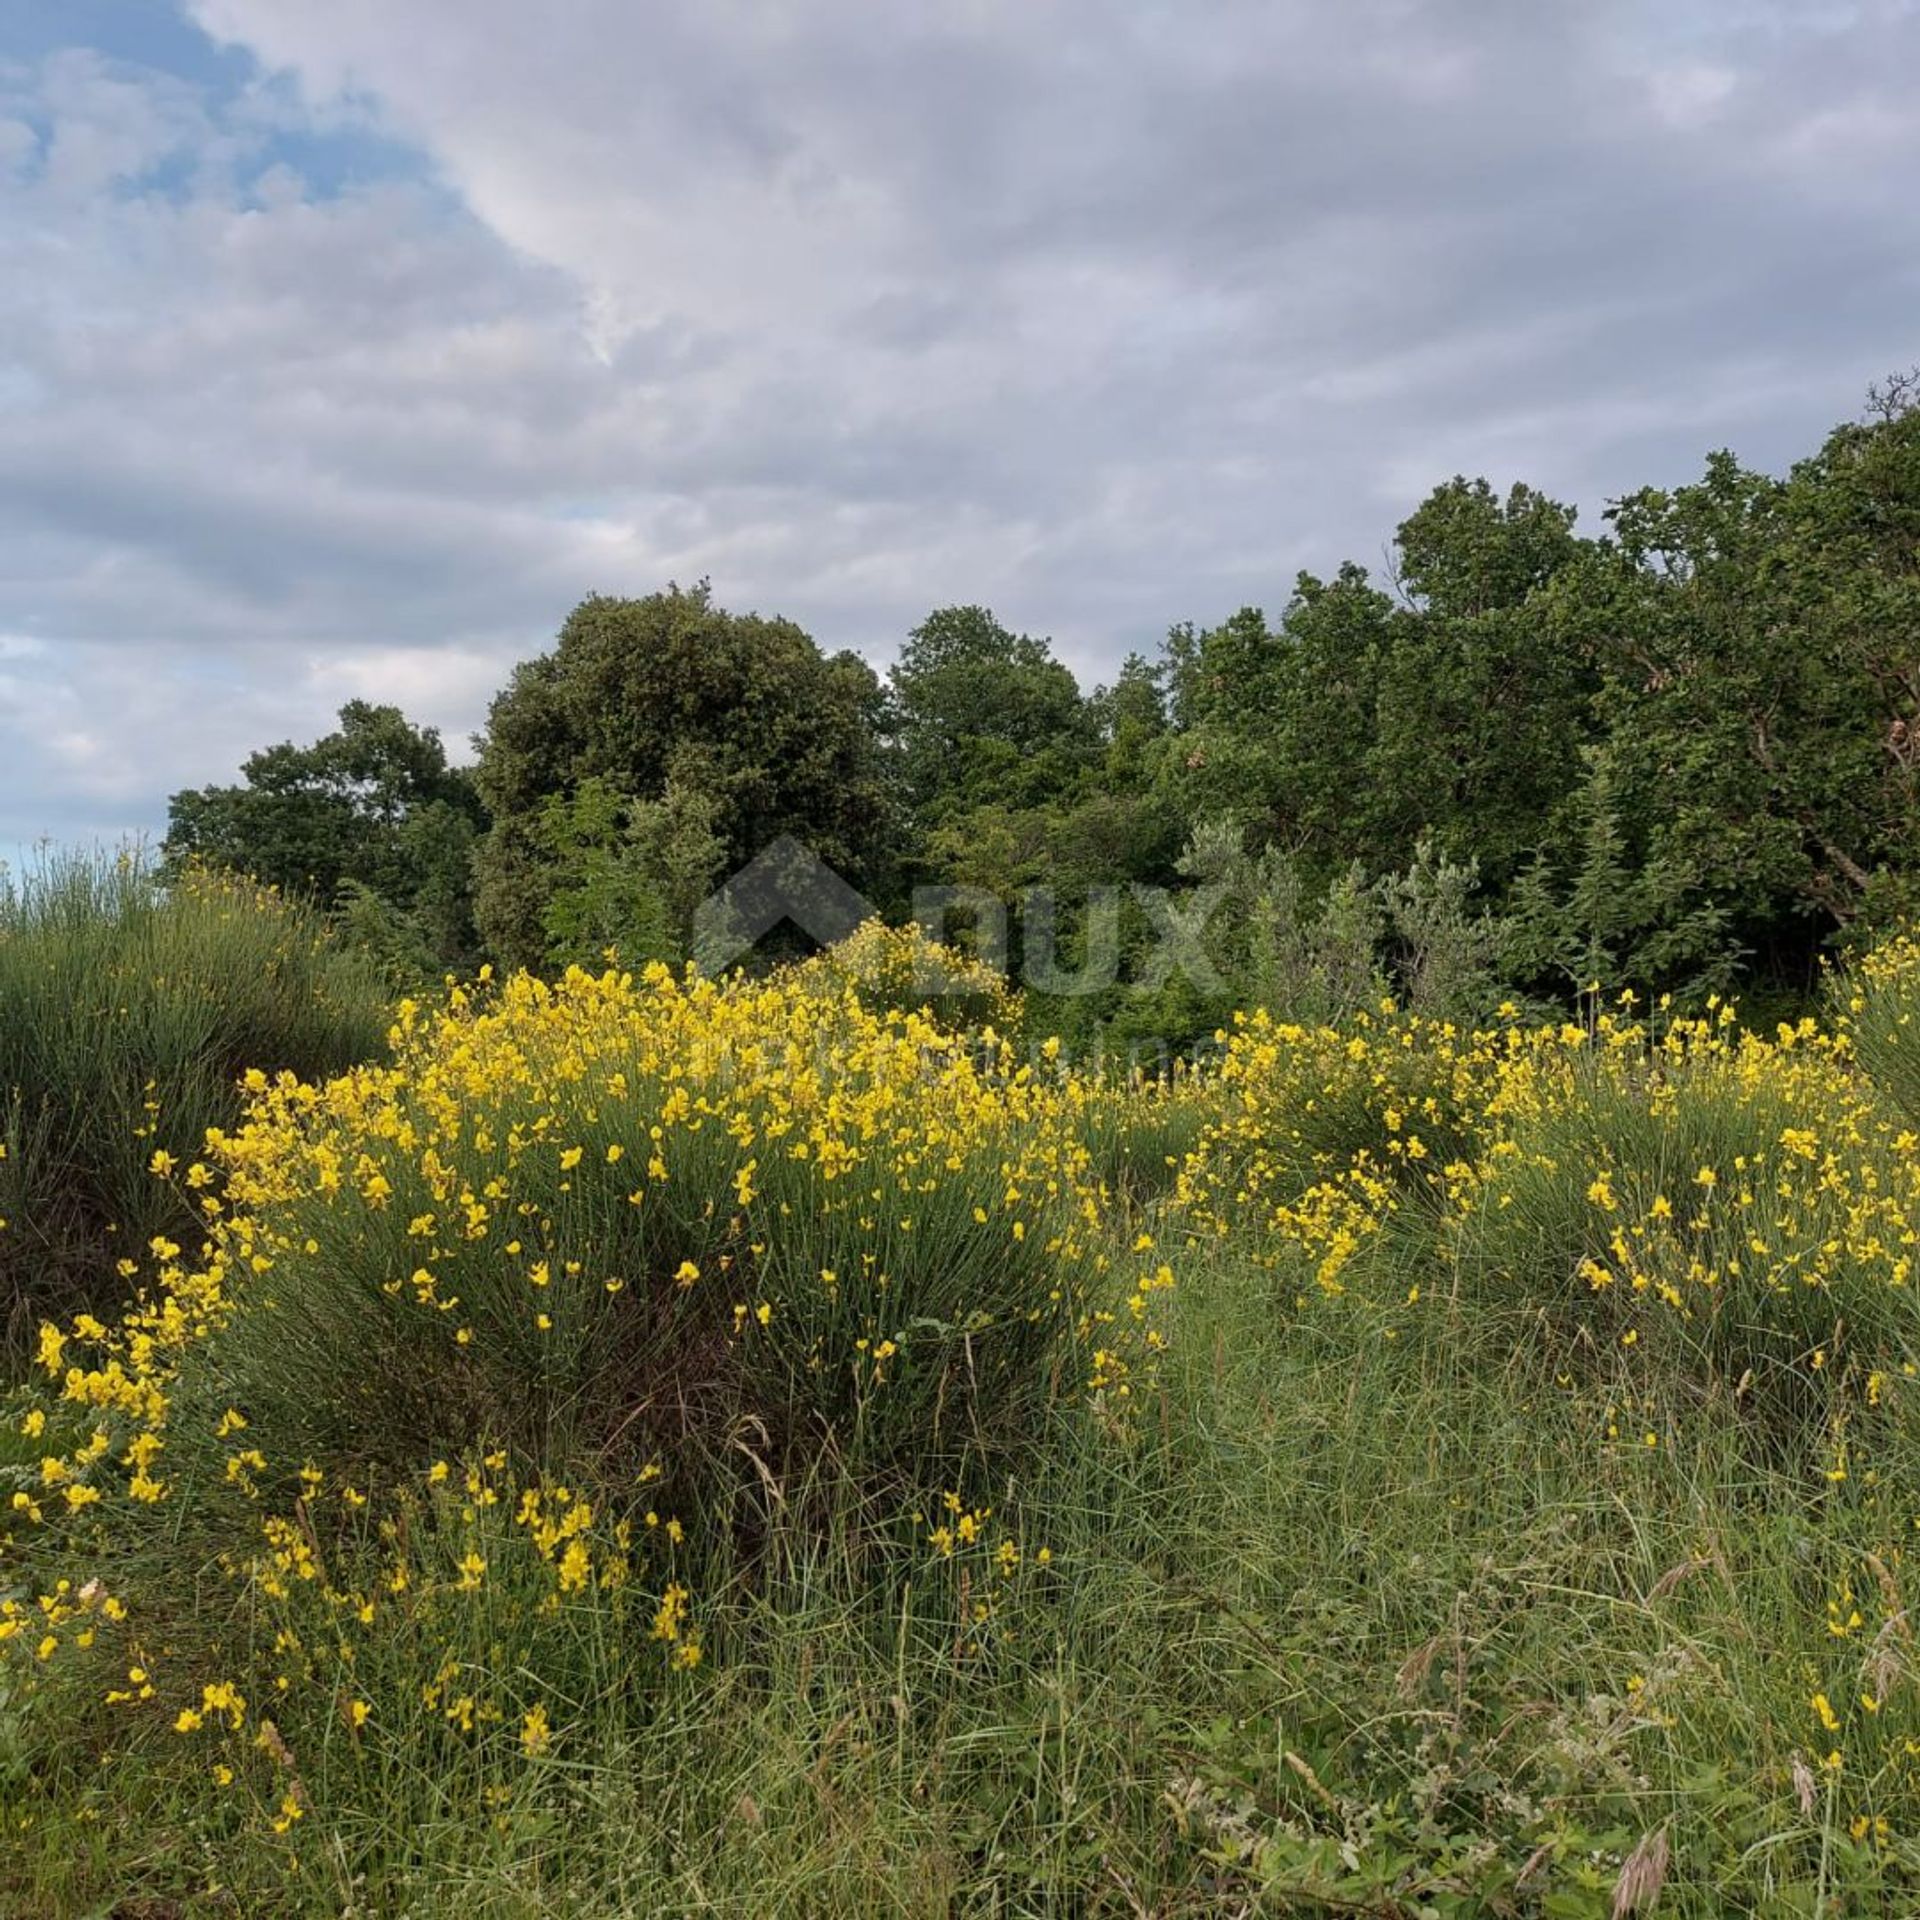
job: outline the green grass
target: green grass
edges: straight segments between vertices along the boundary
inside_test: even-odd
[[[1900,1911],[1916,1883],[1912,1783],[1893,1756],[1920,1731],[1905,1634],[1887,1630],[1872,1561],[1912,1522],[1884,1505],[1920,1465],[1911,1432],[1888,1432],[1875,1485],[1756,1469],[1732,1408],[1669,1416],[1562,1385],[1519,1327],[1477,1314],[1396,1339],[1348,1314],[1306,1315],[1278,1335],[1271,1273],[1217,1257],[1183,1283],[1175,1357],[1130,1443],[1064,1424],[1040,1474],[997,1512],[1025,1555],[987,1628],[965,1623],[957,1568],[869,1514],[776,1546],[758,1571],[708,1600],[709,1662],[666,1686],[644,1679],[646,1640],[581,1650],[545,1764],[487,1767],[427,1713],[354,1742],[341,1733],[295,1757],[312,1808],[281,1849],[235,1844],[239,1795],[270,1810],[286,1771],[234,1741],[242,1785],[221,1790],[206,1769],[221,1748],[163,1732],[99,1766],[97,1712],[76,1702],[71,1741],[49,1754],[0,1708],[0,1803],[11,1810],[5,1910],[31,1916],[102,1912],[133,1892],[181,1898],[180,1913],[339,1912],[498,1915],[1366,1912],[1607,1914],[1624,1857],[1647,1835],[1665,1834],[1673,1856],[1661,1913]],[[263,1635],[266,1617],[243,1609],[213,1629]],[[1896,1830],[1880,1847],[1849,1829],[1879,1815]],[[1809,1703],[1827,1695],[1845,1731],[1829,1737]]]
[[[1850,1178],[1886,1192],[1911,1173],[1840,1061],[1790,1052],[1746,1076],[1738,1056],[1574,1076],[1577,1097],[1541,1106],[1466,1232],[1410,1205],[1355,1252],[1336,1298],[1314,1284],[1315,1256],[1239,1226],[1194,1244],[1162,1172],[1196,1137],[1192,1091],[1086,1108],[1086,1146],[1123,1197],[1104,1228],[1118,1295],[1148,1233],[1180,1277],[1155,1303],[1172,1343],[1125,1408],[1062,1394],[1035,1429],[951,1470],[978,1536],[942,1551],[943,1487],[861,1479],[829,1448],[781,1453],[744,1427],[718,1448],[701,1537],[682,1549],[643,1534],[634,1585],[560,1597],[484,1462],[350,1519],[334,1479],[302,1506],[285,1567],[234,1573],[241,1533],[191,1532],[175,1500],[139,1532],[70,1523],[71,1556],[134,1595],[170,1673],[244,1679],[248,1724],[173,1731],[173,1706],[135,1718],[101,1700],[128,1660],[105,1628],[93,1659],[0,1660],[0,1912],[18,1916],[459,1915],[464,1920],[712,1915],[1537,1916],[1908,1913],[1920,1900],[1920,1654],[1907,1606],[1920,1513],[1920,1415],[1898,1356],[1912,1348],[1911,1289],[1878,1281],[1843,1247],[1817,1307],[1745,1295],[1670,1338],[1579,1278],[1578,1259],[1605,1256],[1614,1212],[1589,1190],[1604,1167],[1628,1228],[1672,1196],[1681,1250],[1722,1264],[1750,1235],[1840,1247],[1855,1190],[1778,1139],[1817,1106],[1835,1140],[1859,1119]],[[1374,1139],[1379,1088],[1355,1078],[1337,1103],[1285,1115],[1265,1148],[1304,1181]],[[34,1488],[53,1435],[23,1432],[24,1397],[0,1419],[0,1497]],[[685,1575],[704,1658],[675,1669],[653,1625],[663,1582]],[[358,1356],[280,1356],[343,1400]],[[1703,1165],[1754,1170],[1755,1200],[1700,1197]],[[1759,1351],[1809,1389],[1806,1407],[1752,1387]],[[297,1436],[356,1474],[376,1464],[322,1425]],[[327,1591],[377,1595],[375,1620],[350,1626]],[[487,1562],[479,1599],[454,1599],[466,1552]],[[1866,1390],[1847,1342],[1870,1348],[1886,1391]],[[404,1554],[414,1584],[390,1597],[375,1577]],[[327,1583],[300,1577],[301,1539],[329,1559]],[[30,1542],[0,1582],[36,1592]],[[1654,1234],[1640,1259],[1659,1276],[1671,1250]],[[595,1492],[595,1556],[615,1506]]]
[[[336,949],[312,914],[246,882],[195,874],[163,888],[139,857],[53,852],[18,876],[0,875],[0,1302],[0,1378],[19,1355],[38,1321],[84,1309],[110,1314],[127,1290],[116,1263],[143,1255],[155,1234],[198,1246],[200,1223],[186,1189],[150,1173],[154,1152],[167,1150],[186,1168],[198,1156],[208,1127],[233,1124],[240,1110],[236,1082],[247,1068],[327,1075],[379,1051],[388,1017],[381,985],[361,961]]]

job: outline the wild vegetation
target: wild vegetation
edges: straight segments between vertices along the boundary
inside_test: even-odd
[[[1920,1415],[1912,1262],[1920,1236],[1920,948],[1888,942],[1836,985],[1827,1012],[1757,1035],[1722,1002],[1692,1015],[1622,997],[1549,1022],[1509,1006],[1476,1027],[1374,1001],[1313,1025],[1250,1012],[1190,1071],[1129,1084],[1076,1070],[999,981],[875,925],[844,948],[758,979],[610,969],[480,979],[399,1003],[385,1055],[332,1077],[250,1075],[241,1112],[154,1180],[199,1198],[198,1227],[151,1236],[124,1314],[47,1314],[0,1428],[0,1895],[17,1913],[1689,1913],[1901,1910],[1920,1887],[1920,1674],[1910,1618]]]
[[[241,1109],[240,1076],[283,1070],[324,1077],[372,1056],[381,1046],[390,1015],[379,976],[310,910],[235,876],[191,869],[165,889],[138,859],[56,854],[16,878],[0,875],[0,1360],[19,1355],[41,1319],[85,1308],[109,1314],[126,1295],[126,1280],[154,1236],[198,1237],[203,1194],[172,1175],[196,1159],[209,1127],[234,1124]]]
[[[1239,923],[1216,927],[1218,983],[1044,995],[1044,1020],[1080,1052],[1114,1029],[1188,1048],[1250,1003],[1302,1018],[1325,987],[1318,968],[1282,974],[1260,960],[1330,945],[1399,985],[1437,933],[1468,1018],[1510,995],[1563,1005],[1595,979],[1697,1005],[1716,991],[1777,1016],[1812,1005],[1822,958],[1862,949],[1913,911],[1920,819],[1920,390],[1912,376],[1892,381],[1783,479],[1715,454],[1696,483],[1616,500],[1594,534],[1537,490],[1454,478],[1400,525],[1382,578],[1355,564],[1299,577],[1277,619],[1255,608],[1171,630],[1157,658],[1130,657],[1109,685],[1085,693],[1048,644],[971,605],[937,609],[906,637],[884,681],[852,652],[825,652],[792,621],[725,612],[705,587],[584,601],[496,699],[470,773],[392,708],[348,707],[338,734],[257,754],[239,784],[177,794],[167,847],[314,896],[405,983],[472,966],[597,967],[603,948],[676,962],[688,956],[686,907],[782,832],[806,842],[897,924],[920,886],[973,887],[1013,905],[1014,950],[1028,934],[1025,890],[1048,889],[1040,938],[1070,955],[1088,940],[1100,888],[1121,890],[1123,957],[1138,964],[1153,944],[1129,882],[1197,903],[1230,874]]]
[[[162,862],[53,860],[0,892],[0,1911],[27,1916],[852,1914],[1578,1916],[1899,1913],[1920,1905],[1920,1656],[1913,1619],[1920,1476],[1920,949],[1910,928],[1920,827],[1920,409],[1902,382],[1781,481],[1716,456],[1696,486],[1619,501],[1597,539],[1542,495],[1451,481],[1401,526],[1389,576],[1303,577],[1277,624],[1248,609],[1086,694],[1047,644],[968,606],[932,613],[885,680],[783,620],[724,612],[705,587],[584,603],[496,700],[472,771],[394,709],[352,704],[326,739],[256,754],[239,784],[178,794]],[[714,975],[689,962],[695,905],[778,833],[799,837],[885,911],[844,941]],[[973,903],[950,946],[906,920],[924,888]],[[1005,901],[1020,992],[988,961]]]

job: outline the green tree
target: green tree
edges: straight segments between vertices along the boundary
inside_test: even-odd
[[[449,766],[438,732],[411,724],[397,707],[355,700],[340,709],[338,729],[306,747],[280,742],[248,757],[239,784],[184,790],[172,796],[163,855],[170,872],[192,859],[245,874],[340,913],[352,906],[347,928],[379,921],[389,956],[405,955],[420,968],[465,967],[477,956],[469,866],[485,817],[470,773]]]
[[[1136,653],[1128,655],[1112,685],[1097,688],[1088,701],[1101,740],[1101,754],[1078,799],[1060,818],[1053,834],[1054,856],[1064,870],[1085,882],[1124,880],[1160,885],[1172,885],[1190,825],[1173,774],[1179,744],[1172,725],[1167,671]]]
[[[663,801],[669,789],[704,795],[725,866],[741,865],[782,834],[792,834],[857,885],[869,886],[885,873],[891,816],[880,746],[881,692],[873,671],[849,651],[828,656],[790,620],[725,612],[704,583],[632,599],[590,596],[567,618],[553,651],[520,666],[491,708],[476,775],[493,823],[476,856],[479,924],[499,957],[510,964],[541,965],[548,956],[553,897],[569,885],[565,864],[538,827],[550,802],[599,779],[626,804]]]
[[[1397,578],[1408,605],[1391,625],[1392,643],[1382,656],[1373,741],[1364,772],[1378,844],[1366,856],[1377,871],[1415,863],[1423,836],[1457,860],[1474,862],[1484,884],[1498,891],[1509,885],[1582,775],[1581,748],[1594,737],[1594,672],[1580,651],[1565,646],[1541,617],[1538,599],[1551,582],[1579,562],[1587,546],[1573,534],[1574,511],[1520,484],[1501,499],[1485,481],[1455,478],[1435,490],[1397,531]]]
[[[1629,964],[1653,978],[1678,966],[1712,969],[1718,978],[1745,952],[1771,975],[1809,982],[1815,949],[1825,940],[1914,905],[1920,813],[1920,413],[1899,399],[1878,418],[1841,428],[1783,481],[1742,469],[1730,453],[1713,455],[1700,482],[1673,491],[1641,490],[1612,509],[1613,538],[1545,596],[1559,644],[1588,654],[1599,674],[1611,796],[1627,870],[1662,879],[1668,902]]]
[[[1008,630],[983,606],[938,609],[912,631],[890,675],[895,740],[904,790],[917,818],[928,827],[951,821],[986,803],[1019,808],[1047,804],[1069,791],[1098,756],[1099,720],[1070,669],[1054,657],[1047,641]]]
[[[1539,848],[1511,890],[1506,959],[1517,978],[1562,996],[1630,982],[1656,984],[1692,1000],[1730,990],[1744,955],[1722,906],[1695,890],[1690,873],[1664,857],[1649,858],[1629,842],[1612,744],[1585,747],[1583,783],[1560,813],[1553,843]]]
[[[675,964],[687,958],[693,913],[721,876],[727,851],[714,830],[717,807],[710,793],[670,779],[659,801],[635,800],[596,776],[583,781],[572,795],[549,795],[531,828],[534,842],[551,863],[552,881],[543,916],[547,963],[558,969],[575,963],[593,968],[610,949],[631,966],[655,959]]]
[[[1303,574],[1278,630],[1270,633],[1255,609],[1185,643],[1192,650],[1175,668],[1186,683],[1182,704],[1193,720],[1169,761],[1185,814],[1194,820],[1229,811],[1244,815],[1257,842],[1287,848],[1312,884],[1324,885],[1356,859],[1375,872],[1405,866],[1428,834],[1456,858],[1476,858],[1493,884],[1505,884],[1578,774],[1577,748],[1592,724],[1579,668],[1551,655],[1524,606],[1467,615],[1396,603],[1355,565],[1327,580]]]
[[[1253,849],[1281,848],[1310,895],[1329,889],[1355,863],[1374,874],[1412,870],[1426,861],[1469,863],[1495,895],[1509,885],[1580,778],[1580,749],[1594,734],[1592,666],[1545,629],[1536,605],[1543,591],[1584,554],[1570,510],[1521,485],[1502,499],[1484,482],[1456,478],[1438,489],[1398,529],[1391,593],[1350,562],[1326,579],[1304,572],[1276,628],[1252,607],[1206,633],[1180,627],[1169,637],[1166,665],[1178,735],[1161,756],[1185,817],[1196,822],[1230,814],[1244,821]]]
[[[1088,704],[1107,750],[1107,784],[1139,774],[1154,743],[1165,740],[1170,724],[1165,670],[1135,651],[1126,657],[1113,684],[1096,689]]]

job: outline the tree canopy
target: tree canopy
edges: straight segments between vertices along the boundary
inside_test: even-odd
[[[858,885],[879,878],[889,856],[889,797],[880,740],[881,690],[872,668],[848,650],[828,655],[793,621],[725,612],[704,583],[632,599],[590,596],[568,616],[553,650],[521,666],[492,705],[474,776],[492,821],[476,857],[476,910],[483,933],[503,961],[540,965],[547,957],[546,914],[556,888],[568,885],[564,859],[535,828],[550,802],[594,780],[632,806],[662,801],[669,791],[700,794],[725,866],[740,866],[781,834],[791,834]]]
[[[1299,573],[1276,621],[1256,607],[1171,629],[1157,658],[1131,653],[1110,685],[1085,691],[1051,645],[974,604],[938,607],[908,633],[885,683],[852,651],[827,652],[791,620],[723,610],[705,584],[632,598],[588,597],[495,699],[472,773],[449,767],[437,737],[389,708],[352,702],[325,740],[256,753],[238,784],[176,794],[166,851],[240,867],[333,905],[365,940],[452,965],[475,952],[542,967],[600,952],[679,957],[694,904],[729,871],[789,834],[891,910],[906,911],[916,883],[985,890],[1010,902],[1045,884],[1045,949],[1055,960],[1094,936],[1095,898],[1137,885],[1236,893],[1218,928],[1232,996],[1270,994],[1320,968],[1302,1003],[1340,999],[1369,943],[1384,979],[1461,979],[1466,962],[1523,993],[1560,996],[1596,977],[1695,996],[1744,982],[1805,993],[1822,954],[1920,907],[1920,377],[1906,376],[1781,477],[1715,452],[1693,483],[1627,494],[1582,532],[1572,508],[1529,487],[1454,476],[1401,521],[1385,566]],[[1200,1032],[1227,1009],[1190,993],[1125,1016]],[[1129,907],[1119,936],[1129,953],[1149,950],[1153,928]],[[1059,1017],[1119,1020],[1111,995]]]
[[[184,790],[172,796],[163,858],[174,868],[192,859],[252,874],[290,894],[312,898],[325,908],[345,910],[368,899],[380,903],[386,939],[420,967],[467,966],[478,958],[478,942],[472,914],[470,857],[484,815],[470,772],[449,766],[438,732],[411,724],[396,707],[355,700],[340,708],[338,729],[304,748],[285,741],[249,756],[238,784]]]

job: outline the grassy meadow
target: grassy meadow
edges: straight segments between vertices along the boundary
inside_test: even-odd
[[[757,980],[621,970],[478,979],[396,1005],[298,909],[259,889],[80,869],[0,901],[1,1284],[12,1334],[0,1420],[0,1912],[39,1916],[1233,1915],[1901,1914],[1920,1902],[1920,1663],[1907,1594],[1919,1581],[1920,946],[1896,939],[1835,983],[1825,1015],[1758,1035],[1717,1002],[1693,1013],[1594,1000],[1557,1025],[1505,1014],[1477,1032],[1380,1005],[1332,1029],[1246,1016],[1180,1078],[1130,1085],[1080,1075],[995,981],[874,925],[841,949]]]

